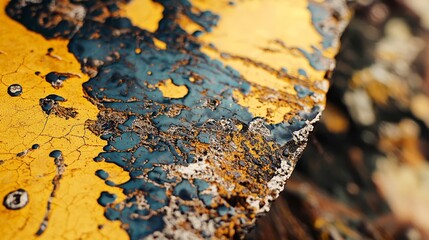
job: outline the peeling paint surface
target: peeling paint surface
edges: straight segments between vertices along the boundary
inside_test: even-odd
[[[1,179],[0,194],[6,195],[16,189],[25,189],[31,201],[19,211],[11,211],[3,206],[0,215],[8,217],[8,225],[0,230],[4,236],[55,238],[143,238],[230,238],[243,236],[254,224],[257,216],[269,210],[270,203],[282,190],[306,144],[307,138],[324,107],[327,81],[324,75],[334,67],[332,60],[338,48],[338,39],[349,17],[344,1],[238,1],[231,5],[228,1],[157,0],[153,1],[84,1],[80,2],[58,1],[23,2],[15,0],[1,3],[7,14],[0,15],[6,27],[2,33],[0,61],[9,61],[0,65],[3,94],[0,109],[0,156],[4,162],[0,165]],[[20,84],[21,90],[14,88],[13,94],[7,94],[10,84]],[[320,28],[320,22],[330,25],[328,29]],[[307,36],[303,39],[301,34],[304,30]],[[146,13],[141,15],[137,8]]]

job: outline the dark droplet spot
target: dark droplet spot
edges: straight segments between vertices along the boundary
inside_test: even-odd
[[[29,198],[28,194],[25,190],[21,189],[18,189],[18,190],[8,193],[5,197],[3,203],[6,208],[12,210],[16,210],[20,209],[24,207],[28,204],[29,200]]]
[[[62,76],[58,73],[54,72],[49,72],[45,77],[46,81],[50,83],[51,83],[51,85],[57,88],[61,87],[64,80],[66,80],[66,78],[59,78]]]
[[[22,86],[18,84],[13,84],[8,87],[8,94],[13,97],[14,97],[18,96],[22,94]]]
[[[72,77],[80,77],[79,75],[71,73],[65,73],[53,72],[49,72],[45,77],[46,81],[50,83],[53,87],[57,89],[63,86],[63,82],[68,79]]]
[[[62,97],[58,95],[54,94],[51,94],[47,96],[46,99],[48,99],[56,101],[64,101],[66,100]]]
[[[47,96],[47,97],[39,99],[39,104],[44,112],[49,115],[49,114],[54,113],[56,116],[66,118],[64,119],[72,118],[76,117],[77,113],[77,111],[73,108],[62,107],[59,102],[64,102],[67,100],[66,99],[62,97],[55,94],[51,94]]]
[[[56,158],[60,158],[62,156],[62,152],[59,150],[55,150],[53,151],[48,155],[51,157]]]

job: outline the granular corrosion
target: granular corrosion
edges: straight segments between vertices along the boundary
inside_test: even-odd
[[[179,18],[184,16],[201,28],[201,32],[210,32],[221,18],[217,14],[195,8],[188,0],[156,0],[164,9],[156,31],[152,32],[134,26],[128,18],[121,17],[120,8],[129,1],[83,1],[53,0],[31,1],[12,0],[6,10],[9,16],[25,25],[28,29],[41,33],[44,37],[69,39],[69,49],[81,63],[82,70],[92,78],[82,86],[87,98],[99,108],[98,120],[87,121],[87,128],[108,142],[103,151],[94,159],[115,164],[129,173],[130,179],[124,183],[106,183],[122,188],[126,196],[124,200],[116,201],[116,195],[103,191],[98,201],[104,208],[107,219],[120,221],[132,240],[146,237],[191,238],[229,238],[243,235],[254,223],[258,214],[268,211],[270,201],[278,196],[304,148],[313,123],[317,121],[324,104],[314,100],[313,87],[308,80],[295,78],[289,80],[302,83],[312,88],[296,87],[297,94],[285,96],[293,111],[289,120],[275,124],[253,114],[232,97],[235,90],[247,96],[251,87],[263,88],[248,81],[236,70],[212,59],[201,50],[202,45],[197,36],[184,30],[179,23]],[[77,115],[73,109],[64,109],[58,104],[66,99],[56,95],[50,95],[40,100],[40,105],[45,112],[68,118]],[[185,90],[184,96],[169,97],[158,88],[163,82]],[[75,75],[52,72],[45,79],[57,88],[61,87],[64,80]],[[322,35],[337,36],[342,29],[337,26],[333,34],[319,27]],[[96,174],[104,180],[110,175],[101,169]],[[330,19],[326,9],[322,17],[316,19]],[[325,5],[317,3],[318,11],[322,11]],[[328,47],[332,39],[325,39],[324,46]],[[344,21],[343,16],[336,16],[337,21]],[[164,42],[166,47],[160,47],[156,42]]]

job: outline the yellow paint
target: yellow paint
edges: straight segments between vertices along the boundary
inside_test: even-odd
[[[311,46],[321,47],[322,36],[315,29],[311,22],[311,12],[307,9],[309,1],[283,0],[243,1],[238,1],[236,6],[229,6],[227,1],[216,1],[200,0],[192,2],[196,7],[203,10],[209,9],[216,13],[221,13],[221,18],[216,28],[211,32],[201,36],[202,41],[206,43],[213,43],[220,51],[239,56],[250,58],[266,64],[278,70],[283,67],[287,67],[290,73],[296,75],[299,68],[305,69],[308,75],[314,80],[318,80],[323,79],[324,71],[316,71],[309,64],[308,60],[295,49],[300,48],[311,52]],[[244,68],[236,63],[238,60],[224,60],[222,61],[235,68],[246,77],[249,81],[262,84],[268,79],[259,79],[252,76],[251,68]],[[323,54],[327,57],[334,57],[337,51],[330,51]],[[285,48],[275,41],[281,40],[286,46]],[[273,49],[273,52],[264,51],[264,48]],[[276,84],[270,86],[276,88]]]
[[[179,86],[174,84],[171,79],[166,79],[168,80],[163,81],[158,85],[158,89],[162,92],[163,96],[167,98],[183,98],[188,93],[188,89],[186,86],[182,85]]]
[[[196,31],[204,31],[204,28],[199,25],[195,22],[190,19],[185,15],[181,15],[179,19],[178,20],[179,25],[188,33],[192,34],[193,33]]]
[[[295,92],[294,87],[290,78],[279,78],[274,74],[263,69],[239,60],[221,58],[218,53],[205,47],[204,52],[212,58],[219,60],[225,64],[230,66],[237,70],[243,77],[254,85],[265,87],[272,89],[280,90],[290,94],[294,94]],[[304,65],[309,64],[305,61],[301,61]]]
[[[324,81],[325,71],[316,71],[310,64],[307,58],[296,49],[300,48],[312,52],[312,45],[321,49],[322,36],[315,29],[311,21],[311,14],[308,8],[309,1],[283,0],[237,1],[235,6],[229,5],[227,0],[193,0],[194,10],[204,11],[209,10],[221,16],[218,24],[211,32],[205,33],[197,39],[203,44],[202,51],[210,57],[216,59],[237,70],[252,86],[250,93],[246,95],[235,91],[234,96],[239,104],[247,107],[254,116],[264,117],[274,124],[288,119],[298,111],[303,109],[303,105],[297,106],[297,102],[303,103],[310,108],[315,105],[325,106],[325,98],[314,101],[297,99],[294,84],[300,84],[308,87],[312,90],[325,95],[324,91],[314,89],[314,82]],[[136,3],[127,6],[126,16],[130,18],[132,22],[145,29],[151,31],[155,29],[139,23],[142,14],[131,5]],[[178,22],[181,27],[190,34],[197,30],[204,29],[186,16],[181,15]],[[155,14],[151,15],[153,19],[160,19],[162,11],[158,9],[159,5],[142,0],[139,6],[150,6],[155,5]],[[337,52],[338,48],[333,48],[322,51],[324,56],[332,59]],[[285,66],[290,76],[278,77],[278,71]],[[298,69],[304,69],[310,79],[299,77]],[[261,91],[261,87],[267,89],[280,92],[274,95]],[[226,53],[238,57],[228,58],[222,57],[220,53]],[[275,96],[268,101],[262,100],[265,95]],[[215,49],[209,46],[210,42],[215,45]],[[252,63],[243,59],[251,59]]]
[[[86,119],[96,119],[98,109],[83,97],[82,83],[88,80],[88,76],[81,73],[79,63],[67,49],[67,41],[47,40],[40,35],[27,30],[20,24],[8,18],[3,11],[0,15],[1,29],[0,50],[7,54],[0,54],[0,135],[0,159],[4,161],[0,166],[0,197],[2,198],[9,192],[23,187],[29,194],[29,204],[20,210],[8,210],[1,203],[0,212],[2,223],[0,235],[4,239],[33,239],[46,211],[46,205],[53,186],[51,182],[56,173],[56,169],[53,158],[48,156],[51,151],[57,149],[62,151],[67,166],[58,190],[52,204],[50,219],[47,229],[39,239],[127,239],[127,234],[120,227],[120,223],[107,220],[103,215],[104,209],[96,201],[102,191],[108,191],[116,194],[121,198],[122,193],[118,189],[108,186],[94,174],[97,169],[104,169],[110,173],[110,180],[119,183],[126,181],[128,176],[122,173],[121,169],[112,164],[94,162],[93,158],[100,152],[106,143],[84,128]],[[68,99],[62,106],[77,108],[78,116],[67,120],[53,116],[47,117],[39,107],[39,99],[50,94],[56,94]],[[44,76],[51,71],[79,73],[82,77],[66,80],[62,89],[55,89],[41,77],[34,75],[35,71],[40,71]],[[7,87],[14,83],[22,84],[23,94],[18,97],[7,96]],[[35,142],[41,145],[40,149],[30,151],[25,157],[17,157],[16,154],[30,148]],[[53,47],[55,55],[59,56],[61,60],[46,55],[48,47]],[[3,0],[0,4],[0,8],[4,9],[7,1]],[[100,231],[98,225],[104,226]]]
[[[217,59],[237,70],[247,80],[253,84],[250,93],[246,96],[238,92],[233,93],[240,105],[246,106],[253,115],[267,118],[271,123],[278,123],[288,119],[302,108],[297,107],[294,102],[305,102],[296,98],[295,84],[305,85],[315,91],[313,84],[317,81],[323,81],[325,72],[315,70],[308,61],[297,49],[300,48],[312,52],[311,46],[315,46],[321,49],[322,36],[316,31],[311,21],[311,14],[308,10],[308,1],[282,0],[250,1],[238,1],[235,6],[230,6],[227,1],[192,0],[196,8],[203,10],[210,10],[221,15],[218,25],[212,32],[204,33],[200,38],[204,44],[203,51],[213,59]],[[189,32],[197,30],[196,24],[187,20],[180,22],[181,26]],[[326,57],[334,58],[338,48],[325,50],[322,54]],[[287,68],[290,77],[278,77],[278,71],[283,67]],[[300,68],[305,70],[310,79],[300,78],[297,73]],[[325,106],[325,98],[317,102],[306,102],[307,106],[317,105]],[[281,92],[275,95],[259,91],[260,87]],[[220,53],[227,53],[236,57],[228,58],[222,57]],[[267,101],[266,95],[275,96]],[[213,43],[216,49],[209,47],[209,43]],[[253,63],[242,59],[251,59]],[[255,63],[261,65],[256,67]]]
[[[268,94],[264,92],[258,91],[248,95],[247,96],[238,91],[234,91],[234,97],[240,105],[248,107],[249,111],[256,116],[266,116],[268,120],[272,123],[276,123],[288,120],[287,116],[291,111],[293,106],[288,102],[284,99],[279,99],[279,94]]]
[[[123,11],[123,15],[129,18],[134,25],[151,32],[155,32],[158,27],[158,23],[160,19],[161,21],[162,15],[163,7],[159,4],[151,0],[134,0],[124,6]]]
[[[166,48],[166,43],[158,39],[154,38],[153,39],[154,43],[157,48],[160,49],[165,50]]]

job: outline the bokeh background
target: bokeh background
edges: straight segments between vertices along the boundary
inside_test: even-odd
[[[388,1],[351,1],[350,5],[354,10],[354,16],[342,38],[342,47],[337,59],[337,66],[332,75],[327,108],[293,174],[280,198],[275,201],[269,214],[259,219],[254,230],[248,234],[247,239],[408,239],[412,240],[429,239],[429,47],[429,0],[392,0]]]

